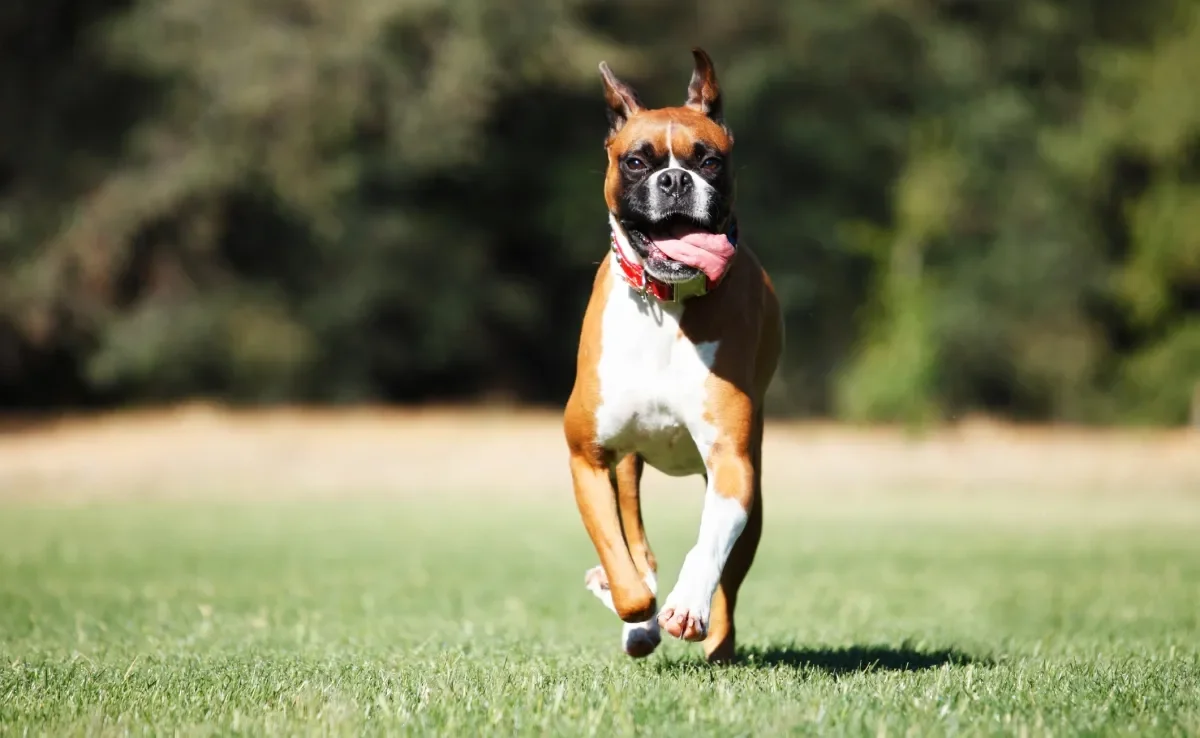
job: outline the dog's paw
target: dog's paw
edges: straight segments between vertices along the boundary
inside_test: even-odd
[[[622,629],[622,649],[628,655],[634,658],[643,658],[653,653],[661,642],[659,623],[655,618],[639,623],[624,623]],[[597,566],[585,572],[584,583],[586,588],[605,604],[607,608],[615,612],[609,580],[602,566]],[[651,589],[652,593],[656,592],[656,577],[652,571],[645,579],[647,586]]]
[[[590,591],[610,610],[616,613],[616,609],[613,602],[611,590],[608,578],[602,566],[597,566],[588,570],[585,574],[584,582],[586,588]]]
[[[586,588],[599,596],[598,592],[605,591],[609,591],[610,587],[606,572],[603,567],[598,565],[590,569],[585,572],[584,582]]]
[[[676,596],[676,592],[672,592],[658,616],[658,623],[661,628],[674,637],[687,641],[696,642],[704,640],[707,634],[710,610],[709,605],[694,601],[689,603],[689,598]]]
[[[622,646],[625,653],[629,656],[635,658],[642,658],[651,655],[661,642],[658,620],[652,619],[643,623],[631,624],[624,624],[622,632]]]

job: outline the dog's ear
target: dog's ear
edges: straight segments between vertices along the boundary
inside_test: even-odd
[[[688,89],[688,97],[686,103],[686,107],[693,109],[706,115],[717,122],[721,122],[722,116],[721,93],[712,60],[702,48],[694,48],[692,51],[695,63],[694,69]]]
[[[608,118],[610,125],[610,136],[620,130],[631,117],[643,109],[635,91],[627,84],[617,79],[606,63],[602,61],[599,66],[603,82],[605,95],[608,106]]]

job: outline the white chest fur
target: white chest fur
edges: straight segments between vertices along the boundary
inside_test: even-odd
[[[598,371],[600,400],[596,413],[597,440],[605,447],[621,454],[638,451],[650,465],[667,475],[678,476],[703,473],[708,454],[715,439],[715,430],[705,418],[706,386],[719,342],[694,344],[682,334],[679,324],[686,304],[662,303],[652,298],[642,298],[614,274],[603,317]]]

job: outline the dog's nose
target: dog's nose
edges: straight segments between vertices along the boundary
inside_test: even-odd
[[[691,190],[692,186],[691,177],[684,171],[680,169],[669,169],[662,172],[658,177],[657,182],[660,189],[665,195],[679,196]]]

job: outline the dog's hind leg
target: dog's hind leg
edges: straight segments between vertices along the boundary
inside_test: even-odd
[[[601,569],[588,572],[586,580],[588,588],[593,590],[625,623],[640,623],[653,616],[655,608],[655,594],[643,579],[631,556],[622,531],[616,491],[611,470],[592,454],[572,453],[571,470],[577,504],[586,529],[601,560]]]
[[[640,506],[640,485],[645,462],[638,454],[631,454],[619,461],[614,470],[614,481],[617,491],[619,512],[625,538],[632,558],[637,569],[652,592],[657,594],[657,563],[646,536]],[[635,658],[647,656],[655,650],[661,641],[657,617],[651,616],[647,621],[640,623],[624,623],[622,631],[622,645],[625,652]]]
[[[623,458],[616,466],[613,473],[614,483],[617,490],[619,513],[623,531],[630,553],[636,567],[643,578],[656,576],[657,564],[655,557],[646,537],[640,503],[640,487],[644,466],[643,458],[636,454],[630,454]]]
[[[610,474],[610,479],[617,492],[618,510],[624,538],[635,567],[652,594],[657,594],[657,567],[655,558],[646,538],[640,507],[640,485],[644,463],[639,455],[630,454],[619,461]],[[654,616],[644,622],[624,623],[622,630],[622,647],[627,654],[636,658],[647,656],[654,651],[661,641],[659,625]],[[616,612],[608,579],[602,566],[597,566],[585,573],[585,586],[611,610]]]

